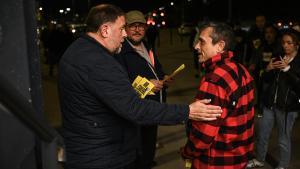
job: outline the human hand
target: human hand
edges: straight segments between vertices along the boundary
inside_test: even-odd
[[[185,164],[185,160],[183,159],[179,159],[179,166],[178,164],[179,168],[177,169],[186,169]]]
[[[215,120],[219,117],[221,116],[222,110],[220,106],[210,105],[207,104],[210,103],[211,100],[209,99],[202,99],[204,100],[200,100],[196,101],[189,105],[190,109],[189,115],[189,119],[199,121],[210,121]]]
[[[283,58],[285,59],[283,59],[280,57],[278,58],[273,59],[273,67],[277,69],[282,69],[280,70],[284,69],[289,66],[289,61],[290,59]],[[274,61],[275,59],[275,63]]]
[[[180,158],[179,164],[179,168],[177,169],[191,169],[192,165],[192,161],[191,160],[181,159]]]
[[[278,62],[274,62],[273,66],[278,69],[282,69],[281,70],[286,68],[288,65],[289,64],[285,61],[276,61]]]
[[[163,82],[159,80],[154,79],[150,79],[150,82],[154,84],[154,88],[152,90],[153,92],[157,92],[161,90],[163,87]]]
[[[174,82],[174,78],[171,77],[167,75],[165,75],[163,81],[164,86],[168,87]]]
[[[267,72],[274,69],[277,69],[278,62],[279,62],[281,61],[276,58],[271,58],[270,62],[269,63],[266,68],[266,70]]]

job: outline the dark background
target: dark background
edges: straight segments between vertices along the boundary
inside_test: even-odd
[[[45,10],[49,17],[57,17],[59,9],[69,7],[76,10],[71,12],[77,13],[84,18],[90,7],[102,3],[112,3],[122,8],[125,12],[129,10],[136,9],[143,11],[145,13],[156,10],[160,7],[164,6],[167,13],[171,14],[174,17],[183,21],[193,21],[207,17],[216,20],[227,20],[231,17],[231,20],[252,20],[258,12],[266,15],[269,20],[277,20],[279,19],[294,20],[298,18],[300,14],[298,11],[298,7],[295,0],[173,0],[174,6],[170,5],[171,0],[50,0],[39,0],[38,2]]]

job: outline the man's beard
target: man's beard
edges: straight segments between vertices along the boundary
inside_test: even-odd
[[[137,45],[141,44],[142,40],[141,38],[139,41],[136,41],[128,37],[128,39],[132,44],[136,46]]]

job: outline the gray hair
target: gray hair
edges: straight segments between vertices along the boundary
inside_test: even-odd
[[[200,24],[199,32],[200,32],[209,27],[211,27],[213,30],[210,36],[212,39],[212,43],[215,44],[222,40],[226,43],[225,44],[224,50],[228,50],[232,48],[234,41],[234,33],[232,27],[224,23],[210,22],[208,22],[201,25]]]

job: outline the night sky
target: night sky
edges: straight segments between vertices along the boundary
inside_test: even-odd
[[[75,9],[75,13],[78,13],[83,16],[87,13],[89,8],[92,6],[103,3],[111,3],[116,5],[122,8],[125,12],[129,10],[136,9],[143,11],[145,13],[157,9],[162,6],[164,6],[168,9],[182,13],[183,5],[184,7],[185,20],[191,20],[200,19],[205,16],[213,20],[227,20],[229,15],[228,10],[228,3],[230,0],[183,0],[173,0],[175,4],[172,8],[170,5],[171,0],[39,0],[40,3],[49,15],[56,15],[59,8],[74,7]],[[295,0],[231,0],[232,3],[232,16],[233,20],[254,20],[255,15],[258,13],[262,13],[266,15],[269,20],[287,19],[291,19],[300,18],[300,12],[298,12],[298,7]],[[208,3],[203,3],[205,1]]]

